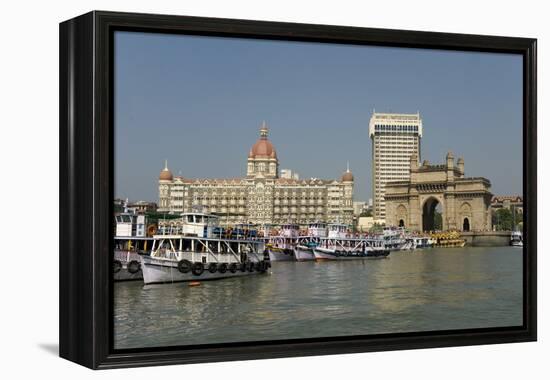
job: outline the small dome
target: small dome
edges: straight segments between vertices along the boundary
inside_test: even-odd
[[[352,173],[348,171],[343,174],[341,179],[345,182],[352,182],[354,181],[354,177]]]
[[[349,162],[348,162],[346,171],[344,173],[341,178],[341,181],[344,182],[352,182],[354,181],[354,177],[352,173],[349,168]]]
[[[268,133],[268,129],[264,121],[260,130],[260,137],[258,141],[254,144],[249,154],[249,158],[263,157],[272,158],[276,158],[276,152],[274,148],[272,143],[267,139]]]
[[[167,165],[167,160],[165,163],[165,168],[161,171],[159,176],[159,180],[171,181],[173,180],[173,176]]]

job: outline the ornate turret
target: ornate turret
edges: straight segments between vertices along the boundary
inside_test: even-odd
[[[254,158],[265,157],[269,157],[276,158],[276,152],[272,144],[268,139],[268,128],[264,120],[260,129],[260,137],[257,141],[253,146],[249,154],[249,157]]]
[[[457,166],[459,171],[461,174],[461,178],[463,178],[465,173],[464,164],[464,159],[461,157],[460,157],[457,162]]]
[[[260,137],[252,147],[248,155],[247,170],[247,175],[249,178],[256,177],[260,174],[266,178],[278,178],[278,170],[279,166],[276,151],[273,145],[268,138],[268,132],[269,130],[265,121],[263,121],[260,130]]]
[[[446,156],[447,167],[449,168],[453,168],[454,166],[454,156],[452,152],[453,151],[448,151],[447,155]]]
[[[344,173],[341,178],[342,182],[352,182],[354,181],[354,177],[352,173],[349,168],[349,161],[347,164],[347,169]]]
[[[454,181],[455,176],[454,167],[454,156],[452,152],[448,151],[446,158],[447,179],[448,183]]]
[[[160,172],[159,179],[161,181],[171,181],[173,180],[173,176],[171,172],[168,168],[167,160],[165,160],[165,165],[164,169]]]

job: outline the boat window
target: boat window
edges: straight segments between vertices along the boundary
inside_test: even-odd
[[[116,216],[116,220],[118,224],[119,223],[122,222],[122,218],[120,216]]]
[[[190,223],[193,223],[193,215],[188,215],[187,217],[187,221]]]
[[[129,215],[124,215],[123,217],[122,215],[123,221],[123,222],[128,223],[132,222],[131,221],[131,219]]]
[[[196,223],[202,223],[203,221],[203,217],[199,215],[197,215],[196,217],[195,215],[196,221]]]

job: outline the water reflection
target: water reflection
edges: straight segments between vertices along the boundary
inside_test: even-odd
[[[250,276],[202,283],[199,287],[190,287],[186,284],[144,286],[138,282],[116,283],[115,288],[115,347],[121,348],[229,342],[414,331],[522,325],[522,266],[521,251],[516,248],[490,248],[434,249],[422,251],[392,253],[389,259],[377,260],[307,263],[282,262],[274,264],[270,274],[263,276]]]

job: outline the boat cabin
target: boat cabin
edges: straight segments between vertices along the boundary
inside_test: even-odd
[[[231,237],[234,238],[239,238],[243,237],[250,238],[254,238],[258,236],[258,231],[256,225],[251,223],[237,223],[231,231]]]
[[[116,227],[115,236],[126,237],[146,237],[146,215],[135,214],[126,212],[115,215]]]
[[[300,228],[298,224],[290,223],[289,224],[285,224],[281,225],[281,231],[280,235],[283,237],[290,238],[295,238],[299,236],[299,232]]]
[[[347,237],[348,233],[348,227],[346,224],[334,223],[330,223],[332,224],[328,224],[328,237],[331,238],[343,238]]]
[[[181,218],[167,221],[159,221],[159,226],[158,235],[181,235],[203,237],[215,237],[223,232],[219,226],[219,217],[215,215],[200,213],[195,213],[191,212],[181,214]]]
[[[326,237],[327,235],[327,223],[317,222],[315,223],[310,223],[308,226],[308,230],[307,232],[308,236],[313,237]]]

